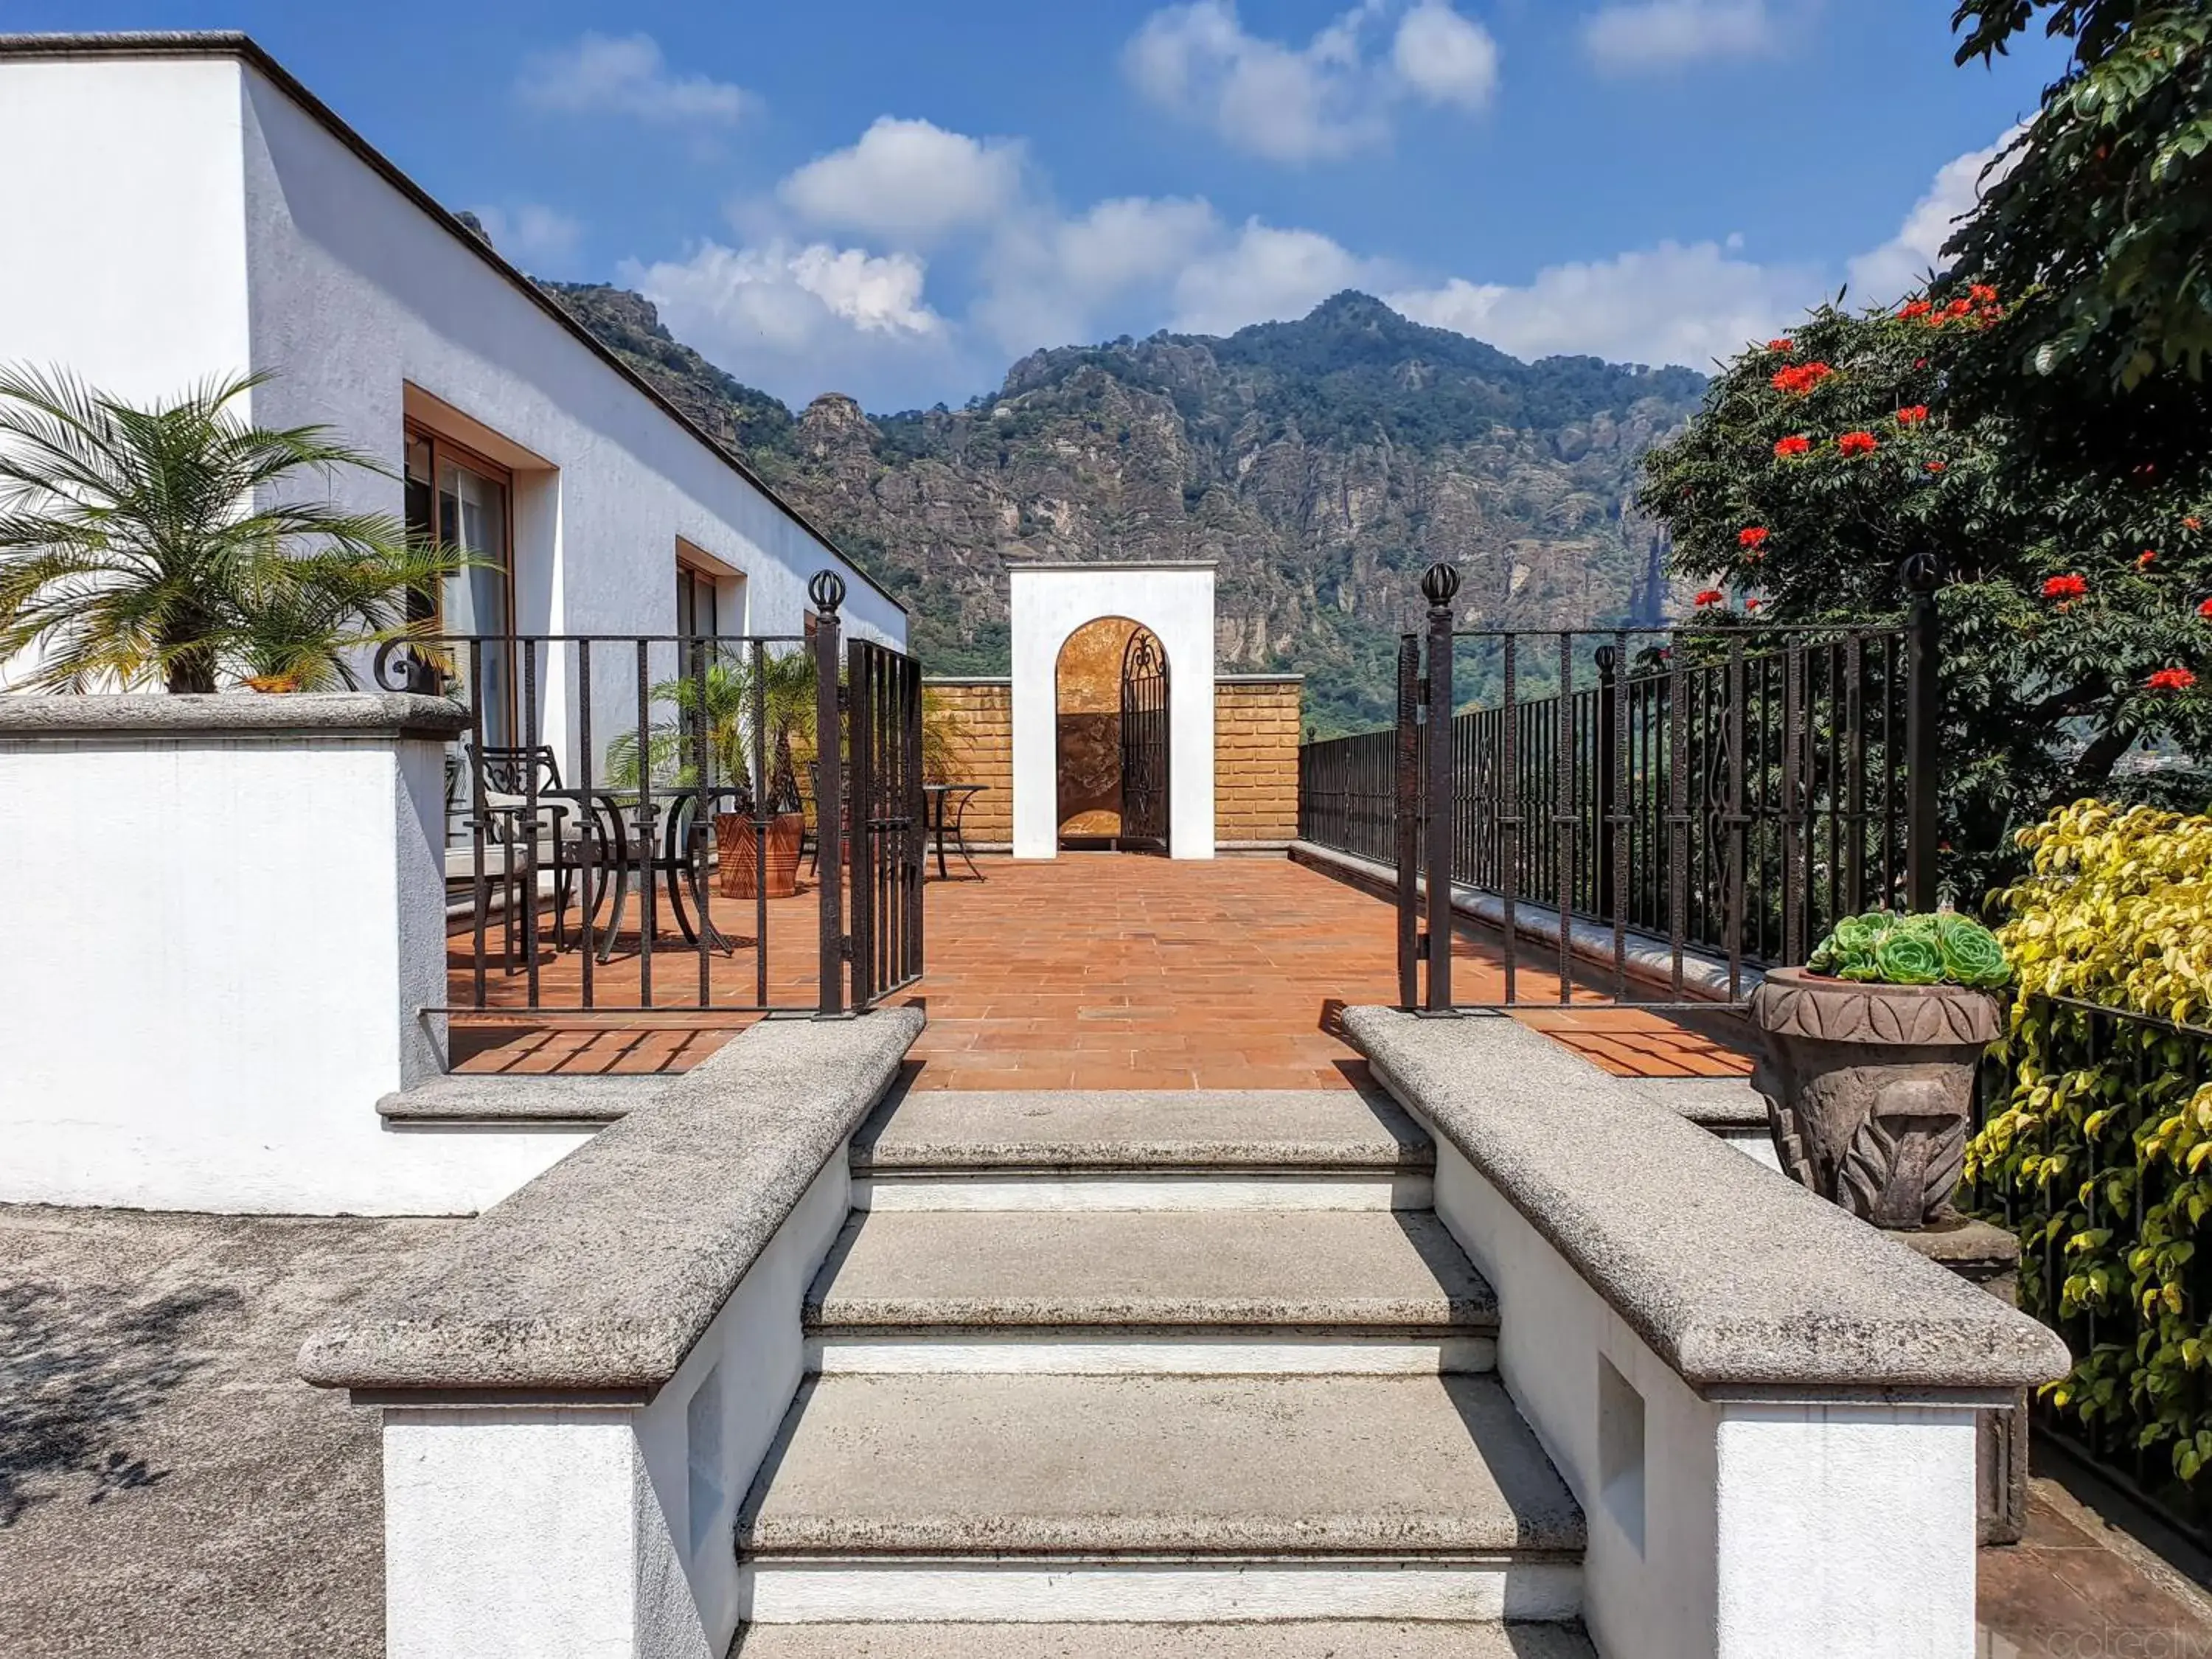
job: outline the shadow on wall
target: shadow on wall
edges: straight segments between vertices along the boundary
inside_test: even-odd
[[[82,1491],[85,1503],[95,1505],[120,1492],[152,1486],[167,1475],[131,1451],[126,1434],[206,1362],[189,1351],[193,1328],[205,1315],[236,1309],[241,1297],[229,1288],[172,1292],[148,1304],[133,1302],[127,1291],[75,1287],[66,1294],[54,1285],[29,1283],[0,1286],[0,1530],[13,1527],[30,1507]]]

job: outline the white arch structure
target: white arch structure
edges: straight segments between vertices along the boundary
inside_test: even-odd
[[[1013,853],[1016,857],[1050,859],[1058,852],[1057,669],[1062,647],[1079,628],[1101,618],[1123,617],[1152,631],[1165,650],[1169,677],[1169,852],[1176,860],[1214,857],[1215,567],[1210,561],[1170,563],[1037,563],[1010,566]]]

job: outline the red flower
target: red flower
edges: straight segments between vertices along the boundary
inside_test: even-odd
[[[2148,689],[2157,690],[2185,690],[2196,684],[2196,675],[2185,667],[2173,666],[2162,669],[2152,674],[2146,683]]]
[[[2050,576],[2042,585],[2041,594],[2047,599],[2069,600],[2084,597],[2088,590],[2086,578],[2077,574]]]
[[[2197,605],[2196,613],[2200,617],[2212,621],[2212,598],[2207,598]]]
[[[1926,315],[1933,309],[1932,303],[1924,298],[1913,300],[1902,307],[1897,314],[1899,319],[1909,320]]]
[[[1994,305],[1998,300],[1997,290],[1992,286],[1985,284],[1972,284],[1969,289],[1969,298],[1972,303],[1984,305]]]
[[[1708,589],[1698,592],[1694,598],[1694,604],[1701,609],[1724,603],[1724,594],[1717,590]]]
[[[1802,455],[1808,453],[1811,446],[1809,438],[1803,434],[1790,434],[1777,441],[1774,447],[1774,453],[1778,458],[1788,458]]]
[[[1870,453],[1878,448],[1877,441],[1871,433],[1861,429],[1842,434],[1837,441],[1838,450],[1843,456],[1849,457]]]
[[[1926,405],[1917,404],[1900,409],[1897,411],[1895,418],[1899,424],[1907,426],[1917,424],[1927,421],[1929,411]]]
[[[2141,570],[2148,570],[2159,557],[2155,550],[2144,550],[2138,556],[2136,561],[2137,568]]]
[[[2194,532],[2201,528],[2201,523],[2199,519],[2194,516],[2185,517],[2182,522],[2185,529]]]
[[[1829,364],[1817,362],[1790,367],[1779,371],[1771,378],[1771,384],[1778,390],[1795,395],[1803,395],[1835,372]]]
[[[1754,598],[1747,600],[1745,606],[1747,611],[1755,611],[1759,609],[1762,601]]]
[[[1947,470],[1947,464],[1940,460],[1936,460],[1925,463],[1925,470],[1931,473],[1941,473]]]
[[[1913,367],[1917,369],[1922,369],[1927,368],[1928,359],[1923,357],[1915,360]]]
[[[1754,549],[1762,545],[1768,538],[1770,532],[1766,527],[1753,526],[1740,530],[1738,538],[1740,546],[1748,549]]]
[[[1948,318],[1954,318],[1965,316],[1972,309],[1974,301],[1967,298],[1961,297],[1953,300],[1944,309],[1943,314]]]
[[[1795,349],[1795,343],[1793,339],[1786,337],[1778,337],[1769,340],[1766,343],[1767,349],[1773,352],[1789,352]]]

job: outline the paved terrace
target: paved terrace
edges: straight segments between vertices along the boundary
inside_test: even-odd
[[[1395,914],[1389,902],[1282,858],[1225,857],[1206,864],[1100,853],[1036,863],[982,859],[988,880],[930,881],[926,890],[927,975],[911,994],[927,1004],[931,1023],[916,1050],[922,1088],[1298,1089],[1354,1087],[1364,1065],[1333,1029],[1337,1007],[1395,1000]],[[629,1073],[686,1070],[746,1020],[678,1011],[635,1021],[520,1015],[511,1024],[471,1018],[457,1027],[456,1065],[465,1071]],[[1740,1027],[1727,1016],[1669,1017],[1597,1005],[1599,994],[1578,986],[1574,1006],[1531,1009],[1519,1016],[1617,1074],[1649,1077],[1741,1075],[1751,1068]],[[769,906],[771,987],[778,999],[811,1005],[815,994],[816,903],[811,890]],[[757,971],[754,902],[714,899],[716,926],[748,942],[709,963],[716,999],[750,998]],[[1503,985],[1496,938],[1465,933],[1455,941],[1455,988],[1466,1000],[1498,995]],[[657,994],[696,1002],[699,960],[665,921],[653,965]],[[593,977],[601,1000],[636,1001],[639,970],[633,932]],[[1520,996],[1533,1002],[1556,1001],[1559,981],[1542,969],[1544,946],[1520,953]],[[574,1000],[581,984],[581,957],[569,951],[540,969],[545,995]],[[453,935],[451,1000],[457,1006],[472,997],[469,932]],[[524,980],[492,975],[487,998],[497,1006],[520,1007]]]

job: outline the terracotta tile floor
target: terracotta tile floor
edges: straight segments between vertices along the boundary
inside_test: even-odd
[[[984,860],[988,878],[927,884],[927,974],[910,994],[928,1007],[931,1023],[916,1049],[922,1088],[1350,1087],[1363,1063],[1331,1028],[1339,1006],[1395,999],[1393,912],[1386,902],[1281,859],[1228,858],[1200,864],[1100,853],[1036,863]],[[679,1009],[648,1017],[473,1018],[456,1024],[456,1064],[462,1070],[643,1072],[684,1070],[748,1021],[744,1016],[687,1014]],[[1739,1075],[1750,1068],[1732,1019],[1590,1006],[1595,994],[1578,989],[1574,1006],[1533,1009],[1520,1017],[1620,1075]],[[814,900],[811,892],[769,906],[770,988],[776,999],[811,1005],[814,993]],[[1455,942],[1455,983],[1462,997],[1495,995],[1501,983],[1494,941],[1467,937]],[[656,995],[696,1000],[699,960],[669,927],[654,956]],[[749,945],[708,963],[717,999],[749,997],[757,985],[757,960]],[[628,939],[623,954],[593,973],[602,1001],[638,1000],[638,960]],[[581,981],[581,954],[572,951],[546,960],[539,973],[546,994],[573,998]],[[468,933],[453,936],[452,1001],[471,1000]],[[715,901],[717,925],[750,937],[756,925],[752,903]],[[522,976],[491,975],[487,1000],[520,1009],[526,990]],[[1555,999],[1558,983],[1523,959],[1522,995]]]
[[[2036,1656],[2161,1656],[2167,1659],[2203,1659],[2212,1655],[2212,1601],[2053,1481],[2038,1478],[2032,1486],[2027,1534],[2017,1547],[1984,1549],[1978,1553],[1977,1659],[2028,1659]]]

